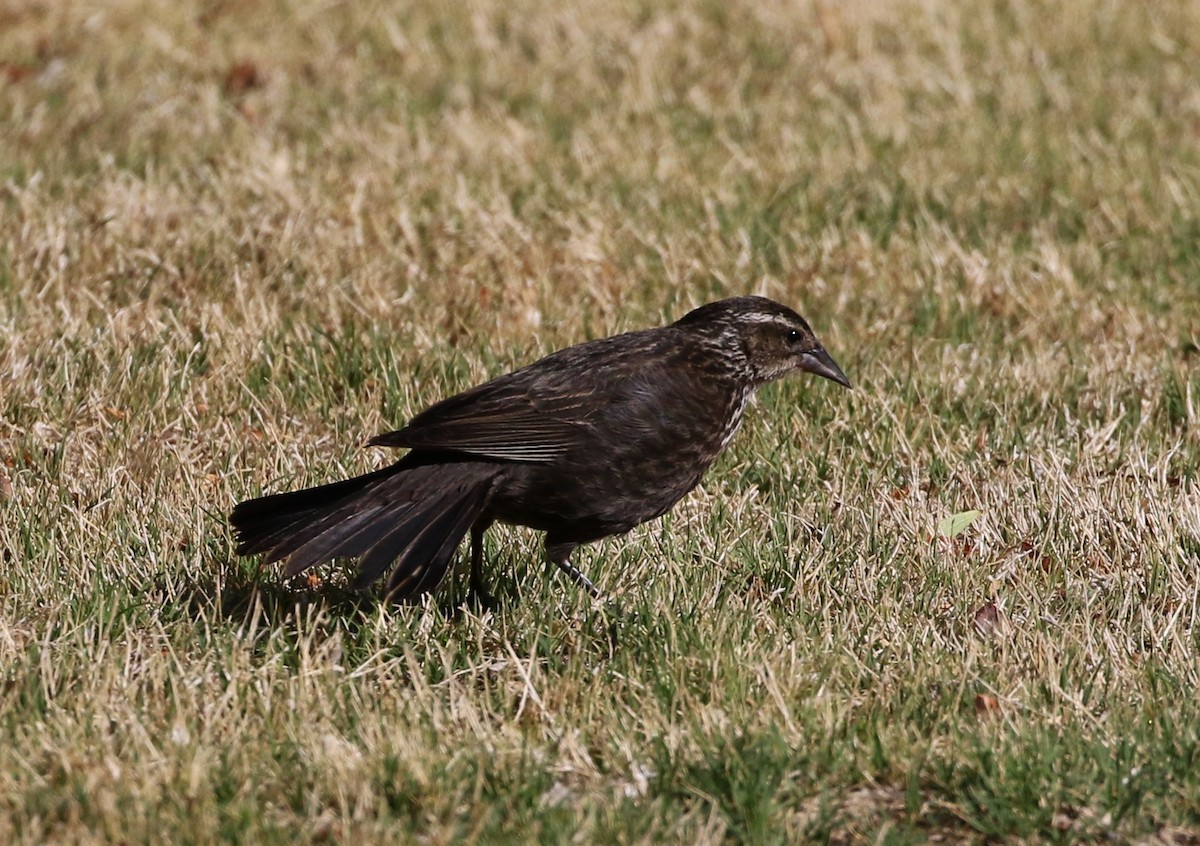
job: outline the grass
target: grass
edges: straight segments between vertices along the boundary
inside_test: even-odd
[[[1200,12],[1194,4],[987,2],[712,3],[203,3],[117,0],[104,4],[0,4],[0,840],[7,842],[870,842],[970,841],[1193,843],[1200,839],[1200,481]],[[224,515],[239,498],[359,472],[383,460],[358,445],[441,397],[570,342],[669,320],[708,298],[762,292],[801,308],[858,388],[851,394],[801,378],[765,389],[734,444],[700,487],[665,519],[585,550],[578,562],[622,611],[619,619],[543,568],[538,539],[522,529],[493,532],[487,554],[502,606],[484,615],[454,609],[450,587],[419,608],[349,594],[338,566],[298,582],[234,557]],[[954,539],[937,535],[940,520],[973,508],[983,516]]]

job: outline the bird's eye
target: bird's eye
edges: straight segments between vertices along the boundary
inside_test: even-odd
[[[791,344],[798,344],[801,340],[801,333],[797,330],[792,329],[787,332],[786,339]]]

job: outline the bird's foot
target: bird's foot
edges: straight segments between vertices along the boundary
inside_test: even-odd
[[[593,603],[591,611],[587,616],[587,627],[599,644],[603,644],[611,658],[615,654],[624,636],[636,628],[638,617],[637,612],[628,613],[616,601],[609,599],[599,599]]]

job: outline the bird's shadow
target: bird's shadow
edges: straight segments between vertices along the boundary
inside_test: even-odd
[[[459,620],[467,610],[477,613],[500,609],[517,599],[517,586],[511,579],[501,578],[493,586],[498,595],[479,598],[469,596],[460,584],[445,585],[427,599],[409,600],[390,600],[378,585],[363,589],[352,588],[345,572],[336,568],[324,577],[307,574],[283,578],[271,568],[245,564],[234,558],[214,562],[205,575],[181,575],[159,578],[149,591],[164,599],[168,598],[193,619],[206,618],[221,622],[280,628],[300,627],[318,615],[337,620],[342,628],[358,629],[373,618],[380,609],[418,609],[428,601],[444,619]]]
[[[334,568],[324,579],[305,575],[282,579],[274,569],[225,558],[216,560],[206,574],[176,574],[172,577],[161,577],[145,591],[157,602],[171,602],[190,620],[206,619],[248,631],[281,632],[288,636],[299,636],[311,630],[315,620],[323,620],[353,637],[377,625],[380,611],[387,608],[398,614],[406,609],[420,614],[427,602],[446,623],[452,626],[464,620],[468,612],[478,616],[490,611],[501,617],[521,600],[521,571],[494,577],[490,586],[496,593],[486,601],[469,596],[461,581],[443,586],[425,600],[391,601],[378,586],[362,590],[352,588],[344,571]],[[606,602],[603,608],[583,615],[587,630],[594,629],[599,650],[611,656],[618,643],[618,628],[625,628],[633,619]]]

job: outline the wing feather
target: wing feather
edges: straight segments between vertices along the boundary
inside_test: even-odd
[[[413,418],[405,428],[371,438],[369,445],[450,451],[503,461],[552,463],[588,437],[587,431],[598,416],[614,414],[615,407],[636,399],[629,394],[642,382],[667,378],[661,368],[664,354],[675,348],[673,335],[661,329],[623,334],[588,342],[561,350],[518,370],[437,403]]]
[[[435,404],[415,417],[403,429],[375,436],[367,445],[453,451],[499,460],[540,463],[552,462],[578,443],[579,427],[587,425],[587,391],[537,393],[536,387],[518,371]]]

